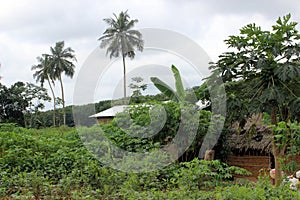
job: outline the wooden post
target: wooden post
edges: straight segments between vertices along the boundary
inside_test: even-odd
[[[206,150],[205,153],[204,160],[210,161],[214,159],[215,151],[213,150]]]

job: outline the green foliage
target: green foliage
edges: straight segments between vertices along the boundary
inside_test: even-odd
[[[128,57],[132,59],[135,57],[135,50],[143,51],[144,42],[142,39],[142,34],[137,30],[133,29],[134,25],[139,21],[137,19],[131,20],[129,15],[126,10],[125,12],[122,11],[119,15],[113,14],[115,18],[107,18],[103,19],[105,23],[109,26],[104,32],[102,36],[97,40],[101,40],[100,48],[107,48],[106,54],[110,54],[110,58],[117,57],[121,56],[123,61],[123,74],[124,86],[123,84],[124,90],[124,99],[127,99],[126,92],[126,73],[125,58]]]
[[[283,170],[290,172],[296,171],[298,169],[299,165],[298,163],[294,161],[294,156],[299,154],[300,146],[300,124],[297,122],[292,122],[288,121],[290,122],[278,122],[277,125],[272,126],[272,128],[274,135],[274,142],[278,148],[285,149],[285,158],[281,161],[283,166]]]
[[[276,190],[267,182],[259,182],[255,185],[249,184],[237,187],[232,181],[233,174],[245,174],[245,170],[235,167],[231,167],[219,161],[201,161],[197,159],[190,162],[174,163],[156,171],[140,173],[127,173],[103,166],[82,144],[75,129],[64,127],[38,130],[21,128],[11,124],[1,124],[0,135],[0,199],[6,199],[85,199],[221,199],[242,198],[249,199],[252,194],[259,199],[266,197],[282,199],[298,199],[297,192],[290,191],[285,185]],[[89,128],[82,127],[79,131],[86,133],[85,137],[94,137],[93,133],[99,132],[99,125]],[[133,167],[140,161],[128,160],[128,167]],[[95,143],[95,148],[108,148],[99,143]],[[148,161],[150,165],[152,161]]]
[[[44,54],[40,57],[37,57],[38,62],[40,62],[36,65],[33,65],[31,69],[31,70],[35,70],[33,76],[36,80],[36,82],[40,82],[42,87],[44,86],[44,82],[47,81],[51,91],[52,95],[53,105],[52,120],[52,124],[55,128],[56,124],[55,122],[56,120],[55,114],[56,106],[56,97],[53,88],[55,86],[54,82],[56,78],[54,72],[51,68],[50,61],[49,63],[49,58],[50,56],[46,54]]]
[[[45,89],[30,83],[17,82],[8,88],[4,85],[0,85],[0,122],[5,123],[16,123],[21,126],[31,127],[32,126],[37,126],[39,123],[38,117],[39,119],[40,110],[44,108],[43,101],[49,101],[50,99],[47,94]]]
[[[133,90],[130,100],[135,103],[139,103],[141,102],[142,92],[143,91],[147,89],[147,84],[144,84],[143,82],[143,78],[139,77],[133,77],[132,79],[132,83],[130,83],[129,87],[132,91]]]
[[[289,189],[289,185],[287,184],[283,184],[278,187],[275,187],[270,184],[269,176],[265,176],[260,178],[258,182],[254,185],[245,185],[241,186],[239,185],[235,185],[217,189],[215,198],[218,200],[238,200],[243,199],[248,200],[257,199],[261,200],[272,199],[277,200],[292,199],[299,200],[300,198],[300,194]]]
[[[284,122],[278,122],[277,124],[272,126],[272,128],[274,135],[274,142],[275,142],[277,146],[283,147],[290,144],[293,139],[294,136],[296,136],[296,134],[300,134],[300,127],[298,123]]]
[[[129,151],[144,151],[166,145],[177,135],[179,131],[184,130],[184,134],[180,137],[177,137],[177,143],[184,146],[189,142],[191,146],[186,151],[185,156],[182,160],[186,161],[196,157],[204,137],[210,124],[211,112],[203,110],[197,111],[195,107],[190,104],[177,103],[172,101],[166,103],[154,102],[150,102],[146,104],[135,105],[126,110],[124,113],[119,113],[110,125],[101,126],[106,136],[118,146]]]
[[[184,89],[183,82],[182,84],[181,76],[178,69],[173,65],[171,67],[174,77],[175,81],[175,85],[176,91],[173,90],[172,87],[171,87],[157,77],[152,77],[150,78],[153,83],[158,90],[159,90],[166,96],[171,100],[178,102],[181,102],[188,101],[192,103],[196,100],[191,97],[192,96],[188,96],[187,92]],[[186,98],[189,97],[189,99]]]
[[[233,174],[246,175],[250,173],[243,169],[233,166],[229,166],[217,160],[210,161],[200,160],[196,158],[189,162],[184,162],[180,163],[181,168],[174,173],[174,177],[170,178],[169,180],[172,184],[172,186],[176,186],[184,190],[209,190],[214,188],[217,186],[226,185],[230,183],[233,178]]]
[[[244,27],[240,31],[240,35],[234,36],[230,36],[225,42],[232,51],[223,53],[218,61],[210,67],[214,70],[211,78],[218,76],[222,78],[226,89],[228,99],[227,102],[231,120],[241,120],[246,118],[257,112],[266,112],[271,115],[271,120],[272,124],[276,124],[277,120],[286,121],[295,119],[299,114],[297,107],[298,105],[300,73],[299,57],[300,47],[299,43],[300,36],[296,28],[297,22],[291,22],[291,15],[290,14],[278,19],[276,24],[272,27],[272,31],[265,31],[260,27],[255,24],[250,24]]]
[[[255,24],[249,24],[240,29],[240,34],[229,37],[225,42],[229,48],[229,52],[226,52],[219,56],[219,60],[210,67],[213,71],[212,75],[208,79],[209,82],[217,77],[221,78],[226,91],[227,101],[227,113],[230,113],[228,121],[230,123],[238,120],[242,126],[254,114],[265,112],[270,115],[270,119],[272,125],[276,125],[278,121],[299,120],[300,112],[299,114],[300,78],[300,65],[299,61],[300,49],[300,37],[296,22],[291,21],[291,15],[290,14],[278,18],[275,25],[273,25],[271,30],[264,30]],[[281,165],[278,161],[283,156],[290,141],[288,138],[280,134],[276,134],[275,138],[277,145],[272,147],[275,163],[276,172],[275,185],[279,185]],[[283,134],[288,132],[281,130]]]
[[[76,58],[74,54],[74,50],[70,47],[65,48],[65,44],[64,41],[58,41],[60,42],[56,42],[55,46],[50,48],[49,62],[50,68],[52,71],[53,76],[54,80],[59,80],[61,89],[62,108],[63,116],[63,125],[66,125],[66,121],[65,102],[64,91],[62,78],[62,74],[64,74],[69,77],[72,78],[75,72],[74,68],[75,68],[73,61],[76,61]]]
[[[143,43],[142,36],[140,32],[132,29],[138,21],[137,19],[131,21],[129,15],[126,10],[125,12],[121,12],[118,16],[114,13],[114,18],[107,18],[103,19],[109,27],[105,31],[102,37],[98,38],[101,42],[100,47],[103,48],[108,46],[107,50],[107,54],[110,53],[110,58],[115,57],[119,57],[120,54],[128,57],[133,58],[135,54],[134,52],[134,48],[137,48],[137,50],[142,51],[143,49]]]

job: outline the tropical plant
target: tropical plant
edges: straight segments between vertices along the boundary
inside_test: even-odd
[[[184,88],[179,70],[173,65],[171,67],[174,77],[175,81],[175,85],[176,91],[173,90],[171,86],[168,85],[163,81],[156,77],[152,77],[150,78],[153,83],[158,90],[159,90],[166,96],[171,100],[182,103],[182,102],[186,101],[188,96],[189,96],[185,90],[184,89]],[[189,100],[191,100],[190,98]]]
[[[282,18],[280,16],[276,24],[272,27],[272,31],[265,31],[260,27],[255,24],[250,24],[242,28],[239,36],[231,36],[225,41],[229,48],[233,49],[233,51],[223,53],[218,61],[210,67],[214,71],[210,78],[221,77],[225,85],[228,98],[227,104],[230,111],[229,113],[235,113],[235,116],[246,118],[255,113],[266,112],[271,115],[271,124],[276,125],[278,120],[285,121],[292,120],[300,115],[298,107],[300,106],[299,95],[300,97],[300,64],[299,60],[300,50],[300,36],[296,27],[297,23],[290,21],[292,15],[288,14]],[[281,176],[279,159],[284,155],[284,149],[277,145],[275,140],[273,147],[273,154],[275,158],[276,176],[276,185],[278,185]]]
[[[45,89],[31,83],[16,82],[12,86],[8,88],[4,86],[0,85],[0,122],[6,122],[6,123],[10,122],[19,124],[19,125],[27,127],[28,125],[32,125],[33,119],[37,119],[37,116],[44,105],[42,101],[49,101],[49,97]]]
[[[55,94],[53,89],[55,77],[53,71],[52,71],[50,66],[49,55],[45,54],[43,54],[42,57],[37,57],[39,64],[32,66],[31,70],[35,70],[35,72],[33,75],[37,82],[40,82],[42,87],[43,87],[45,80],[47,81],[50,88],[52,94],[53,106],[53,116],[52,123],[55,128],[56,123],[55,122],[56,116],[55,118],[56,110],[56,99]],[[53,87],[52,85],[53,83]]]
[[[22,93],[23,98],[28,102],[28,105],[23,112],[24,116],[25,127],[33,127],[35,123],[40,124],[41,124],[40,120],[38,118],[40,111],[41,110],[45,107],[43,101],[50,101],[51,99],[48,95],[46,89],[42,87],[34,85],[35,84],[30,83],[26,83],[24,90]]]
[[[274,188],[270,183],[269,178],[259,179],[257,183],[242,182],[237,179],[233,181],[233,176],[239,174],[246,174],[245,170],[233,166],[229,166],[217,160],[207,161],[195,159],[189,162],[173,163],[161,169],[150,172],[128,173],[109,167],[104,163],[100,163],[86,148],[78,134],[91,141],[95,150],[105,150],[106,146],[98,144],[104,141],[98,141],[93,135],[100,139],[98,133],[101,128],[97,125],[91,128],[81,127],[77,129],[67,127],[40,129],[30,129],[18,127],[13,124],[0,124],[0,199],[92,199],[204,199],[299,199],[299,193],[288,188],[289,184],[283,184],[278,188]],[[140,160],[132,159],[127,162],[133,166]],[[112,159],[119,159],[117,156]]]
[[[143,91],[147,89],[147,84],[143,83],[143,78],[141,77],[133,77],[132,79],[132,83],[130,83],[129,87],[132,91],[133,90],[131,97],[131,101],[136,102],[134,103],[139,103],[141,102],[142,92],[140,91]]]
[[[100,48],[104,48],[107,47],[107,51],[106,54],[110,53],[110,58],[122,56],[123,66],[123,70],[124,92],[124,99],[126,99],[126,72],[125,57],[128,57],[132,59],[135,57],[135,48],[139,51],[143,51],[143,47],[144,43],[142,39],[142,35],[139,31],[132,29],[138,21],[137,19],[131,20],[126,10],[125,12],[121,12],[118,16],[114,13],[114,18],[107,18],[103,19],[105,23],[109,26],[98,40],[102,41],[100,42]]]
[[[63,109],[62,107],[63,115],[63,122],[65,126],[66,124],[65,101],[64,93],[64,89],[63,85],[62,76],[63,72],[66,76],[72,78],[75,72],[74,67],[75,69],[75,66],[72,61],[76,61],[76,58],[74,54],[74,50],[73,49],[69,47],[65,48],[64,45],[65,45],[64,41],[61,41],[56,43],[55,47],[50,47],[51,54],[50,57],[50,65],[54,78],[56,78],[59,80],[61,87],[62,101]]]
[[[0,108],[1,114],[0,116],[1,122],[14,123],[16,123],[22,126],[24,126],[25,121],[24,120],[24,113],[26,109],[27,106],[28,108],[28,101],[24,98],[23,93],[25,90],[25,84],[22,82],[17,82],[8,88],[6,86],[2,85],[0,87]]]

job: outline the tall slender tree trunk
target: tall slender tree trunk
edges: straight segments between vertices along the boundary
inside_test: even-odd
[[[125,61],[125,57],[124,53],[122,53],[123,67],[123,85],[124,89],[123,87],[124,91],[124,101],[126,101],[126,68]]]
[[[54,91],[50,82],[49,78],[49,76],[47,80],[50,87],[53,98],[53,127],[57,126],[56,125],[56,121],[55,123],[56,120],[55,118],[56,110],[56,99]]]
[[[284,156],[285,148],[283,148],[279,146],[278,147],[274,141],[272,143],[272,149],[275,162],[275,186],[279,186],[281,182],[282,178],[282,168],[281,163],[284,158]]]
[[[275,165],[275,186],[279,186],[281,182],[282,178],[282,169],[281,162],[284,157],[285,149],[284,147],[278,146],[277,145],[274,140],[274,138],[273,137],[272,146],[272,152],[274,157]],[[271,121],[272,125],[277,125],[277,115],[276,108],[274,105],[271,110]],[[274,136],[274,133],[273,134]]]
[[[60,74],[59,78],[61,86],[62,98],[63,112],[63,123],[65,127],[66,124],[66,119],[65,106],[64,91],[62,80],[61,76]]]

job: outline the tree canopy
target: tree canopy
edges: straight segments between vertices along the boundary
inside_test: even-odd
[[[275,158],[276,178],[276,185],[280,185],[281,169],[281,165],[280,160],[283,159],[290,141],[293,135],[282,134],[287,131],[281,131],[284,123],[299,118],[300,114],[300,48],[300,36],[299,32],[296,28],[297,23],[291,21],[291,15],[279,17],[271,31],[265,30],[253,23],[243,27],[240,31],[240,35],[235,36],[231,36],[225,41],[227,45],[232,51],[223,53],[217,62],[212,65],[213,73],[209,78],[213,78],[217,76],[221,77],[225,85],[228,98],[227,101],[229,117],[233,120],[239,120],[246,119],[254,113],[265,112],[271,115],[271,123],[273,126],[273,133],[272,152]]]
[[[264,112],[268,112],[272,117],[272,123],[276,124],[279,119],[285,121],[294,119],[300,116],[299,108],[300,106],[300,60],[299,56],[300,52],[300,36],[296,28],[297,22],[291,22],[291,15],[289,14],[283,17],[279,17],[275,25],[273,26],[271,31],[262,30],[262,28],[253,23],[245,26],[240,31],[240,35],[235,36],[231,36],[225,41],[227,45],[232,51],[226,52],[219,56],[219,60],[211,66],[213,73],[210,77],[221,76],[226,87],[228,99],[227,106],[231,112],[230,116],[233,120],[246,118],[253,113]]]
[[[129,15],[126,10],[125,12],[121,12],[118,16],[114,13],[114,18],[107,18],[103,19],[105,23],[109,26],[104,32],[102,36],[97,40],[101,40],[100,47],[103,48],[107,47],[107,54],[110,54],[110,58],[122,56],[123,66],[124,92],[124,98],[126,98],[126,74],[125,57],[129,57],[129,58],[133,59],[135,55],[135,50],[143,51],[144,42],[142,39],[142,34],[137,30],[132,29],[138,21],[137,19],[131,20]]]

